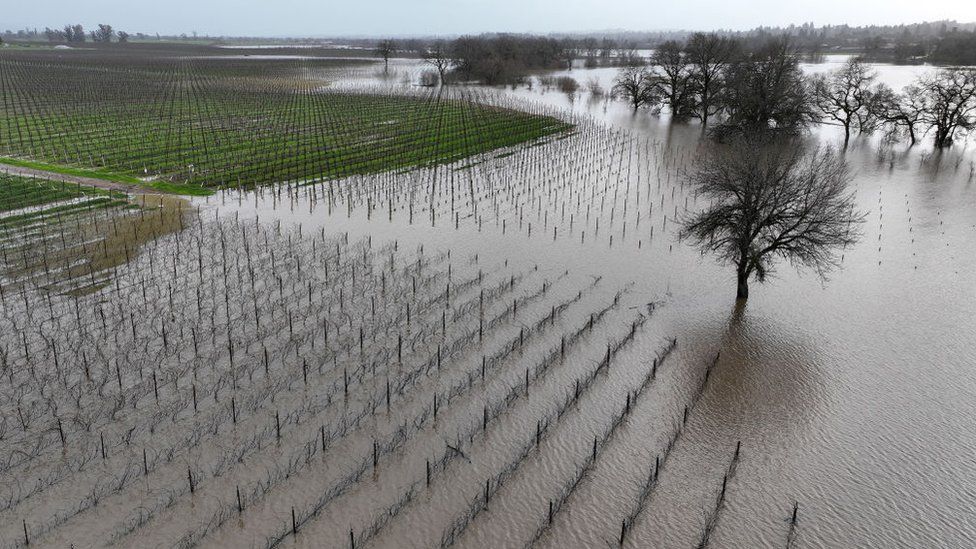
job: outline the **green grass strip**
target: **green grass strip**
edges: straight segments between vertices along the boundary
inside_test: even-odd
[[[0,164],[44,171],[68,176],[81,177],[119,183],[128,184],[171,194],[190,196],[211,196],[215,191],[197,185],[189,184],[180,184],[163,181],[144,181],[132,176],[99,169],[85,169],[16,158],[0,157]]]

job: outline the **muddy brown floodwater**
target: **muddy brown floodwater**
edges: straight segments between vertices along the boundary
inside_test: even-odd
[[[457,165],[355,178],[283,191],[226,192],[198,200],[178,231],[159,233],[137,258],[114,268],[110,287],[90,295],[7,299],[3,316],[5,438],[0,484],[0,539],[5,547],[22,545],[24,521],[37,542],[45,546],[406,547],[607,547],[634,547],[699,547],[707,530],[709,547],[968,547],[975,538],[976,418],[976,156],[964,143],[942,154],[862,136],[847,151],[859,208],[868,214],[860,243],[844,251],[842,266],[825,282],[784,265],[738,309],[733,271],[675,240],[676,218],[701,206],[682,178],[708,145],[697,126],[676,124],[583,94],[573,98],[537,87],[497,91],[498,100],[542,104],[579,123],[575,135]],[[574,69],[575,79],[612,79],[613,71]],[[838,131],[818,128],[809,139],[838,143]],[[390,64],[398,74],[421,70],[416,61]],[[69,357],[86,368],[66,375],[60,365]],[[57,418],[68,428],[70,445],[62,449]],[[66,402],[47,407],[53,394]]]

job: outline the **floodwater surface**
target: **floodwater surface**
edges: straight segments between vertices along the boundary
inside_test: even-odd
[[[5,425],[0,542],[22,546],[25,526],[42,545],[104,546],[505,547],[749,547],[968,547],[976,536],[972,502],[976,487],[976,373],[976,156],[964,142],[944,153],[861,135],[846,152],[864,232],[826,282],[783,263],[764,285],[754,284],[747,304],[735,305],[735,272],[676,239],[680,219],[704,205],[688,188],[685,177],[710,145],[695,124],[678,124],[583,91],[571,97],[537,84],[496,91],[493,100],[561,116],[577,124],[573,134],[436,167],[285,188],[222,192],[200,200],[180,230],[158,232],[140,255],[113,269],[112,292],[4,302],[4,417]],[[878,67],[881,78],[898,88],[927,67]],[[609,89],[614,69],[576,69],[564,73]],[[396,61],[385,81],[400,82],[423,70],[417,61]],[[809,140],[839,144],[837,128],[814,129]],[[377,85],[366,70],[339,86]],[[66,427],[75,446],[62,444],[58,430]],[[67,357],[85,369],[65,374]],[[45,409],[52,394],[65,401]],[[26,307],[52,309],[36,317]]]

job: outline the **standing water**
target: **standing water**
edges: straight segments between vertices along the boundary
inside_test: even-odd
[[[96,213],[54,231],[40,224],[5,231],[4,284],[18,280],[18,292],[5,292],[2,319],[4,419],[0,448],[0,541],[4,545],[146,546],[459,547],[855,547],[966,547],[976,535],[976,521],[970,519],[973,470],[976,319],[976,159],[963,143],[944,154],[861,136],[846,151],[860,210],[868,213],[861,242],[843,251],[842,267],[825,282],[784,265],[743,305],[735,305],[733,272],[675,239],[681,218],[703,206],[685,179],[709,146],[700,128],[641,113],[583,90],[571,96],[538,85],[480,94],[481,102],[553,115],[575,124],[573,131],[443,164],[324,182],[221,192],[211,197]],[[74,238],[83,259],[126,256],[99,268],[68,272],[82,292],[47,292],[48,262],[28,266],[26,249],[63,249]],[[361,69],[328,84],[337,87],[399,85]],[[610,89],[613,70],[576,68],[563,74]],[[878,67],[881,79],[898,88],[923,68]],[[115,237],[121,219],[129,226],[158,227],[136,243]],[[837,129],[825,127],[809,138],[837,144]],[[416,62],[393,62],[395,74],[417,75]]]

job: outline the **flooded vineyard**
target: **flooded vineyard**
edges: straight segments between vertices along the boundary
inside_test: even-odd
[[[581,91],[569,96],[540,84],[501,90],[460,86],[432,91],[402,85],[422,70],[416,60],[391,63],[392,76],[376,77],[377,68],[317,59],[157,58],[146,60],[0,55],[0,132],[4,156],[116,172],[162,189],[194,189],[190,198],[0,173],[0,546],[103,547],[965,547],[976,534],[973,518],[976,313],[976,155],[963,144],[944,154],[864,136],[844,153],[853,170],[858,206],[868,214],[860,243],[843,251],[842,267],[826,283],[785,266],[744,306],[735,307],[735,274],[677,239],[680,222],[703,205],[686,178],[711,145],[696,125],[676,124]],[[177,113],[167,120],[129,113],[114,132],[101,123],[136,107],[136,96]],[[98,75],[121,67],[114,103],[94,95]],[[51,67],[71,63],[80,84],[50,91]],[[607,78],[606,69],[576,69],[574,78]],[[836,128],[815,131],[808,139],[836,143]]]

